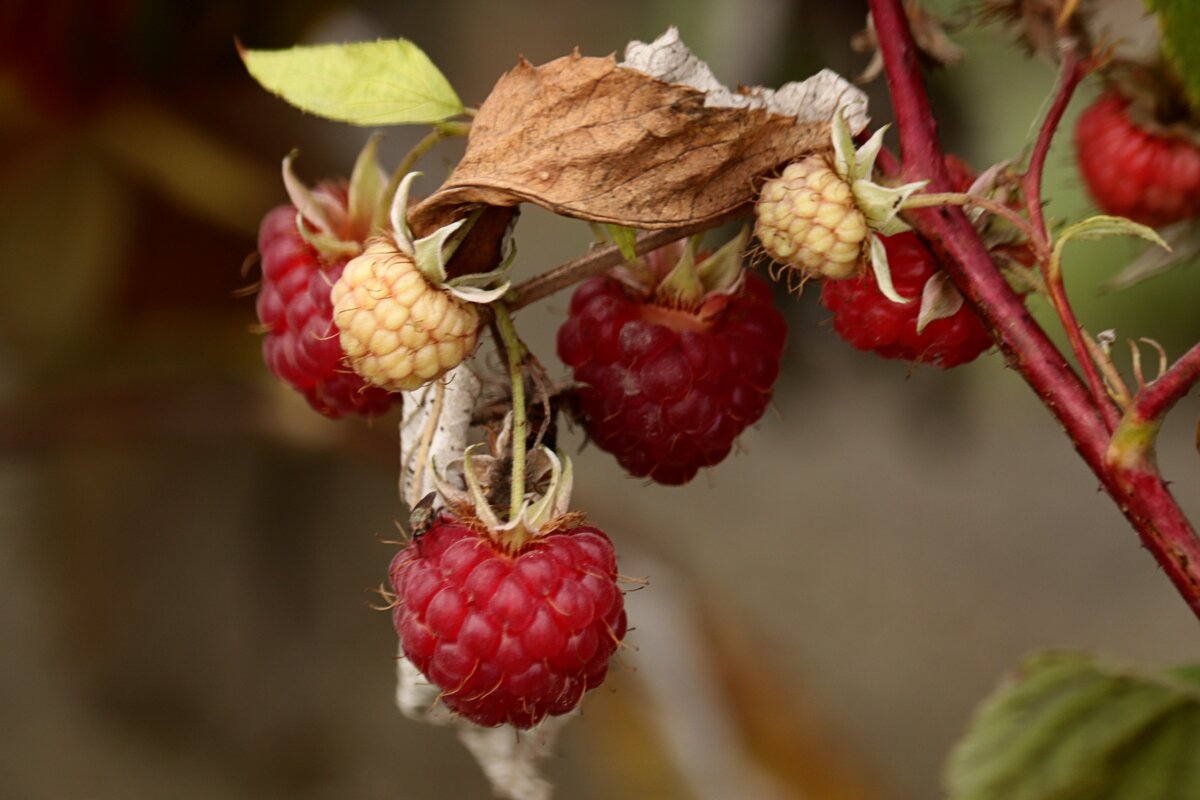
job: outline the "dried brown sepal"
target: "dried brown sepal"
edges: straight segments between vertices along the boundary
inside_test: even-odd
[[[705,107],[705,94],[691,87],[669,84],[632,69],[619,67],[614,57],[583,57],[576,53],[536,67],[524,60],[501,78],[474,118],[466,153],[444,185],[411,212],[410,221],[416,231],[432,230],[480,205],[505,207],[528,201],[564,216],[643,229],[674,228],[719,218],[752,201],[758,179],[785,163],[829,146],[827,123],[799,123],[792,117],[757,109]]]
[[[507,547],[507,542],[487,525],[476,513],[476,507],[470,502],[448,499],[446,509],[456,522],[481,536],[485,536],[501,547]],[[578,511],[570,511],[551,518],[538,532],[538,538],[569,531],[586,523],[586,514]]]
[[[985,0],[982,4],[983,19],[999,21],[1013,29],[1019,40],[1030,53],[1040,55],[1054,62],[1059,60],[1058,42],[1067,37],[1074,39],[1081,53],[1089,52],[1091,39],[1086,18],[1089,10],[1078,0]]]

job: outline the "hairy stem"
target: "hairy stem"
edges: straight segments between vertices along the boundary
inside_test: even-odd
[[[1099,478],[1195,615],[1200,619],[1200,552],[1194,532],[1154,468],[1127,473],[1109,468],[1107,457],[1110,434],[1097,399],[1083,384],[996,269],[983,242],[960,209],[943,207],[934,209],[915,209],[908,214],[916,228],[948,257],[945,266],[956,286],[991,328],[1009,364],[1018,371],[1060,423],[1082,457]],[[945,184],[945,168],[936,128],[917,63],[916,52],[901,0],[869,0],[892,97],[906,179],[932,178],[934,188]],[[1057,121],[1038,137],[1048,143]],[[1063,108],[1069,98],[1056,98]],[[1177,373],[1185,378],[1189,366]]]
[[[419,159],[443,139],[458,136],[466,136],[470,129],[470,123],[447,122],[438,124],[408,151],[392,174],[384,194],[384,201],[375,221],[376,227],[381,228],[386,226],[388,214],[392,204],[392,200],[402,180],[413,168]]]
[[[1044,235],[1040,233],[1023,217],[1010,207],[991,198],[972,194],[955,192],[953,193],[918,194],[911,196],[903,202],[902,209],[933,207],[948,205],[974,205],[1007,220],[1024,234],[1030,245],[1034,248],[1039,260],[1049,258],[1050,251]]]
[[[1079,83],[1088,71],[1076,54],[1074,42],[1064,41],[1060,48],[1062,59],[1057,83],[1052,102],[1036,138],[1027,168],[1022,177],[1022,188],[1030,220],[1045,241],[1047,232],[1041,194],[1046,159],[1056,131]],[[1118,422],[1118,411],[1110,399],[1081,332],[1081,327],[1067,297],[1061,270],[1050,259],[1043,259],[1039,261],[1051,302],[1066,334],[1073,352],[1108,429],[1113,430]]]
[[[615,244],[608,244],[596,248],[584,255],[563,263],[513,287],[508,296],[509,307],[514,310],[524,307],[594,275],[600,274],[622,263],[624,258]],[[636,239],[635,249],[638,254],[643,254],[677,240],[717,227],[744,215],[748,209],[743,205],[716,219],[679,228],[641,232]]]

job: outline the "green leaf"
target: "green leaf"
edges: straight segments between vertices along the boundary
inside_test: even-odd
[[[283,50],[239,50],[251,75],[264,87],[299,108],[317,115],[344,122],[364,126],[439,122],[464,112],[463,104],[445,77],[416,45],[403,38],[360,43],[299,46]]]
[[[1200,107],[1200,38],[1195,34],[1200,28],[1200,4],[1192,0],[1147,0],[1147,7],[1158,13],[1163,35],[1163,50],[1174,65],[1184,84],[1193,104]]]
[[[638,257],[636,249],[637,230],[629,227],[613,224],[606,224],[605,227],[613,242],[629,264],[636,266],[638,262]]]
[[[1200,682],[1193,668],[1149,676],[1101,664],[1089,655],[1054,653],[1032,657],[979,708],[969,730],[951,754],[945,775],[948,800],[1149,800],[1153,798],[1200,798]]]
[[[1147,226],[1122,217],[1103,215],[1097,215],[1074,224],[1063,230],[1054,245],[1051,258],[1051,273],[1057,273],[1061,268],[1061,256],[1067,242],[1073,239],[1080,240],[1097,240],[1117,236],[1128,235],[1140,237],[1169,251],[1170,247],[1154,229]]]

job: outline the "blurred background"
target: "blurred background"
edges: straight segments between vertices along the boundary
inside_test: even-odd
[[[601,56],[675,25],[725,83],[778,85],[828,66],[854,76],[869,60],[847,45],[866,17],[864,4],[741,0],[575,3],[255,1],[7,0],[0,8],[0,794],[4,798],[487,798],[486,781],[450,732],[406,721],[392,705],[395,641],[388,617],[369,608],[393,552],[394,521],[407,515],[397,496],[396,419],[326,421],[263,369],[253,307],[255,233],[263,213],[286,200],[277,165],[293,146],[306,181],[346,174],[369,132],[306,116],[258,88],[238,63],[233,37],[255,48],[402,35],[420,44],[471,106],[521,54],[537,64],[572,51]],[[563,798],[928,798],[937,796],[941,761],[978,700],[1024,655],[1039,648],[1087,648],[1146,666],[1200,660],[1196,623],[1041,405],[995,353],[950,373],[877,360],[841,343],[812,290],[799,299],[779,293],[792,328],[774,411],[741,438],[740,453],[681,489],[641,485],[593,447],[577,453],[576,504],[615,539],[625,573],[651,581],[628,599],[634,630],[610,680],[564,733],[547,767]],[[940,125],[951,148],[979,167],[1020,152],[1054,78],[1051,66],[1025,57],[998,28],[967,27],[953,36],[968,51],[964,65],[931,78]],[[1098,287],[1137,251],[1136,244],[1073,245],[1067,280],[1085,326],[1158,339],[1175,356],[1200,336],[1200,270],[1185,268],[1115,296]],[[518,230],[520,277],[582,253],[591,239],[586,226],[527,208]],[[1163,432],[1161,463],[1189,514],[1200,519],[1200,461],[1193,446],[1198,404],[1189,397]],[[1087,214],[1065,128],[1052,155],[1046,187],[1055,219]],[[517,324],[547,365],[568,300],[564,294],[521,313]],[[432,191],[451,167],[462,144],[445,143],[425,159],[417,193]],[[391,128],[381,152],[391,167],[424,131]],[[890,117],[879,82],[870,85],[876,122]],[[1091,84],[1072,106],[1067,125],[1097,87]]]

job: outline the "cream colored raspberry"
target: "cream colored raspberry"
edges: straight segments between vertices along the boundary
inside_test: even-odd
[[[480,319],[475,306],[430,283],[418,269],[412,257],[400,250],[391,238],[377,238],[369,242],[363,253],[349,261],[332,290],[335,322],[340,330],[340,343],[354,371],[370,383],[392,391],[409,391],[431,382],[462,362],[475,348]]]
[[[927,180],[896,186],[884,186],[873,182],[873,166],[882,146],[883,129],[878,130],[858,149],[841,109],[830,120],[832,155],[812,154],[788,165],[779,177],[766,181],[756,203],[756,233],[763,247],[775,261],[798,272],[802,278],[846,279],[860,274],[869,264],[881,292],[896,303],[911,302],[894,291],[885,249],[880,238],[910,229],[898,215],[907,199],[926,184]]]
[[[863,269],[865,248],[868,230],[866,220],[858,207],[850,185],[838,175],[824,156],[814,155],[788,165],[780,176],[769,181],[764,185],[756,206],[756,233],[765,251],[778,263],[798,268],[808,276],[841,279],[856,275]]]

